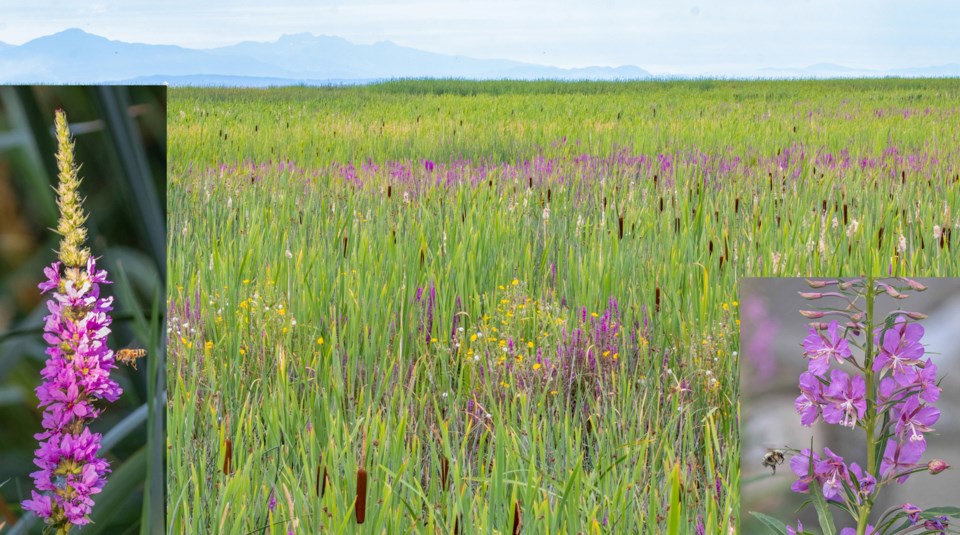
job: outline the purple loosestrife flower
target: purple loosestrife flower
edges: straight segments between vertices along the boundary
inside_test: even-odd
[[[858,420],[864,417],[866,410],[866,384],[863,376],[856,374],[852,377],[840,370],[834,369],[831,373],[831,381],[824,396],[828,403],[823,406],[823,418],[825,422],[832,424],[839,424],[846,427],[854,428]]]
[[[97,457],[101,443],[101,434],[91,432],[87,424],[98,416],[102,410],[93,404],[99,400],[115,401],[123,391],[108,375],[115,366],[113,352],[105,345],[111,323],[112,297],[100,297],[100,284],[109,284],[106,271],[97,269],[95,261],[84,246],[86,232],[82,225],[85,220],[78,189],[80,181],[73,158],[73,148],[65,115],[59,110],[56,115],[56,131],[59,147],[57,157],[60,181],[57,191],[60,216],[57,231],[62,237],[58,254],[60,261],[43,270],[47,280],[37,285],[43,293],[52,292],[44,327],[48,360],[42,372],[43,382],[36,389],[40,408],[44,409],[42,419],[43,431],[34,436],[39,442],[34,463],[41,469],[31,474],[36,488],[22,506],[42,518],[58,533],[67,533],[72,526],[88,524],[93,501],[91,497],[102,490],[109,467],[108,462]]]
[[[812,327],[803,342],[804,354],[809,357],[808,370],[818,377],[823,377],[828,370],[831,357],[839,363],[843,363],[845,359],[850,358],[852,354],[846,339],[837,335],[838,323],[835,319],[828,325],[826,336]]]

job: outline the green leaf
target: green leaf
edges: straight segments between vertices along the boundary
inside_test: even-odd
[[[817,512],[818,518],[823,535],[836,535],[836,529],[833,523],[830,511],[818,482],[813,482],[809,485],[813,499],[813,503]]]
[[[786,535],[786,527],[784,523],[777,519],[768,515],[756,511],[752,511],[749,513],[775,532],[781,535]]]
[[[680,533],[680,516],[681,511],[680,496],[679,467],[679,463],[676,461],[671,477],[671,485],[669,505],[668,527],[667,531],[669,535],[676,535]]]

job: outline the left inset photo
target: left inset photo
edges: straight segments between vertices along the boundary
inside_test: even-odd
[[[13,534],[54,533],[160,533],[165,531],[165,409],[164,338],[166,287],[166,86],[0,86],[0,532]]]

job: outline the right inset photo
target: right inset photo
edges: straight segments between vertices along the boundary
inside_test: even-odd
[[[848,535],[878,533],[954,533],[960,511],[956,506],[960,483],[954,468],[960,460],[960,394],[957,379],[960,374],[960,349],[955,340],[960,328],[960,278],[851,277],[847,278],[743,278],[740,291],[741,381],[741,493],[743,533],[815,533]]]

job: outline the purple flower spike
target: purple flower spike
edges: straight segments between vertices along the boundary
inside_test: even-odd
[[[102,490],[109,469],[106,461],[96,457],[100,447],[101,435],[90,431],[86,424],[102,412],[93,405],[98,400],[115,401],[123,391],[108,375],[115,366],[112,352],[105,344],[111,320],[107,312],[111,310],[112,298],[100,298],[98,284],[107,283],[105,271],[97,271],[95,261],[90,257],[85,270],[68,269],[66,278],[60,279],[61,264],[57,262],[45,270],[48,281],[38,285],[44,292],[53,291],[53,298],[48,305],[50,313],[45,319],[45,340],[51,345],[46,352],[50,357],[42,373],[44,380],[36,389],[40,408],[44,409],[42,419],[43,431],[35,436],[40,440],[34,463],[41,469],[32,474],[36,489],[44,494],[33,493],[32,498],[23,502],[24,509],[32,511],[52,524],[86,525],[93,502],[91,496]]]
[[[831,358],[835,359],[838,363],[843,363],[846,359],[851,357],[852,353],[845,338],[839,336],[837,332],[839,323],[835,320],[828,325],[826,336],[811,327],[808,335],[803,342],[804,353],[810,360],[808,364],[808,371],[819,377],[823,377],[828,370]]]

